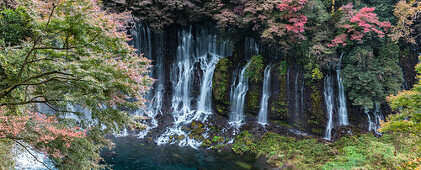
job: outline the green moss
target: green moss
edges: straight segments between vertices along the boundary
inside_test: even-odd
[[[283,75],[284,76],[285,76],[287,72],[288,68],[286,60],[281,61],[279,62],[278,71],[278,78],[281,79]]]
[[[239,154],[242,155],[249,152],[254,153],[256,150],[256,146],[255,141],[256,143],[256,138],[251,134],[247,131],[243,131],[245,132],[240,133],[237,137],[234,144],[233,143],[232,149],[234,152]]]
[[[12,147],[13,141],[12,141],[8,139],[0,139],[0,169],[13,169],[14,165],[13,156],[11,151]]]
[[[311,101],[311,114],[308,119],[307,122],[310,126],[313,133],[321,133],[323,132],[323,128],[325,124],[324,112],[322,107],[320,106],[323,106],[323,99],[321,93],[316,86],[316,85],[320,85],[320,82],[316,82],[318,83],[310,83],[312,84],[311,88],[312,90],[310,95]]]
[[[277,77],[280,84],[279,92],[276,96],[272,97],[271,106],[270,105],[271,113],[272,115],[276,115],[276,119],[279,120],[286,121],[288,118],[288,103],[286,93],[287,88],[286,75],[287,68],[286,63],[285,61],[281,61],[281,62],[274,66],[278,68],[279,72],[275,73],[276,78]]]
[[[247,95],[247,107],[250,112],[257,113],[260,107],[260,102],[259,102],[262,92],[262,88],[259,86],[255,86],[248,90]]]
[[[213,99],[216,110],[219,114],[225,115],[227,116],[229,112],[229,95],[230,83],[231,76],[232,74],[230,69],[231,63],[229,59],[227,58],[223,58],[218,61],[218,62],[216,66],[214,74],[212,87]]]
[[[249,80],[256,83],[259,82],[263,81],[263,75],[265,67],[263,57],[260,55],[256,55],[258,56],[252,56],[249,66],[247,67],[246,74]]]

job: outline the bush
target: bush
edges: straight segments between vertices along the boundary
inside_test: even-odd
[[[4,41],[6,44],[11,45],[15,45],[20,43],[25,37],[29,37],[31,34],[30,29],[30,25],[31,21],[29,16],[26,12],[22,7],[19,7],[15,9],[5,9],[0,12],[0,41]]]

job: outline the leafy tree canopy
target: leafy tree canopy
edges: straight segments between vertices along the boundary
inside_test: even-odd
[[[18,0],[2,9],[0,13],[0,73],[0,122],[5,122],[0,129],[0,138],[11,140],[22,141],[32,144],[49,154],[59,168],[89,168],[96,167],[99,159],[99,148],[110,142],[103,138],[105,133],[110,133],[124,126],[141,127],[136,118],[131,116],[127,111],[142,107],[145,102],[144,96],[154,81],[148,75],[151,62],[144,57],[136,55],[135,50],[125,42],[129,40],[124,31],[123,22],[127,13],[117,15],[104,11],[100,5],[100,1],[92,0]],[[39,109],[41,104],[53,111],[47,114]],[[85,111],[74,111],[70,107],[83,107]],[[133,98],[137,99],[131,103],[127,101]],[[67,120],[66,117],[75,117]],[[64,140],[69,142],[58,142]]]

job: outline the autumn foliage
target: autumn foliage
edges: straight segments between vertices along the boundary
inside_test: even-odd
[[[82,138],[86,136],[86,131],[81,129],[78,127],[67,127],[60,124],[59,123],[55,116],[47,116],[42,114],[26,111],[26,116],[7,116],[8,109],[4,105],[0,109],[0,138],[7,138],[11,139],[28,141],[30,145],[37,146],[42,151],[55,157],[61,157],[66,156],[60,152],[60,150],[50,147],[49,144],[52,141],[56,140],[60,140],[63,146],[70,148],[71,146],[71,142],[76,138]]]
[[[332,47],[340,45],[344,46],[347,45],[347,41],[355,41],[359,43],[363,43],[363,38],[372,34],[376,35],[380,38],[383,38],[391,26],[390,22],[384,21],[380,22],[376,14],[374,13],[375,9],[374,7],[364,7],[359,10],[353,9],[353,4],[351,3],[341,7],[340,10],[342,12],[343,16],[338,24],[338,28],[341,30],[341,34],[337,35],[328,46]]]

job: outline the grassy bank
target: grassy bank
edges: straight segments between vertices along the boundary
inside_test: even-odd
[[[237,138],[232,147],[233,151],[239,154],[254,154],[258,156],[265,156],[270,165],[276,167],[285,167],[297,169],[380,169],[403,168],[411,168],[415,160],[421,156],[419,145],[416,144],[418,140],[417,137],[394,134],[387,134],[380,137],[375,137],[371,134],[365,134],[357,136],[345,137],[333,143],[326,142],[315,139],[305,139],[301,140],[291,137],[285,137],[278,134],[269,132],[258,138],[247,132],[243,132]]]

